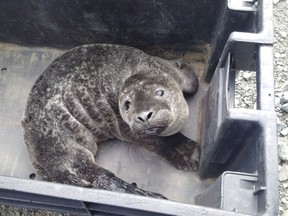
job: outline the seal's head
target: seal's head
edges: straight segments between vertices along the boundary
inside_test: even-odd
[[[150,75],[154,73],[141,74],[143,73],[133,75],[127,79],[122,87],[118,100],[120,113],[123,119],[129,126],[132,132],[138,136],[169,136],[178,132],[182,129],[187,120],[189,111],[188,106],[184,98],[181,88],[173,78],[167,74]]]

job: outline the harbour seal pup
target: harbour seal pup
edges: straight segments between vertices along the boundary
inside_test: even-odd
[[[159,154],[179,169],[188,170],[197,170],[200,152],[198,144],[178,133],[185,123],[188,116],[188,107],[182,92],[193,94],[198,90],[198,80],[192,69],[183,62],[176,62],[175,66],[161,59],[150,56],[139,50],[131,47],[115,45],[94,44],[77,47],[65,53],[52,62],[35,83],[30,93],[22,123],[24,130],[24,139],[34,167],[40,179],[47,181],[135,194],[159,198],[163,198],[161,194],[145,191],[118,178],[112,173],[97,165],[94,160],[97,150],[97,143],[116,138],[141,145]]]

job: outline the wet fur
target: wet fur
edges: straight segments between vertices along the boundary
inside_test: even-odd
[[[136,143],[156,152],[170,162],[179,169],[188,170],[194,170],[198,169],[199,151],[198,144],[178,133],[172,136],[166,137],[155,136],[140,138],[132,132],[129,126],[121,117],[118,104],[118,98],[124,83],[131,76],[137,74],[143,76],[151,74],[161,79],[163,73],[172,78],[179,89],[191,94],[197,92],[198,82],[193,71],[187,75],[187,69],[183,75],[179,64],[172,68],[171,64],[163,63],[159,58],[154,58],[135,48],[113,45],[99,45],[87,45],[75,48],[67,52],[58,58],[43,72],[34,85],[29,96],[23,122],[25,142],[34,167],[39,177],[43,180],[74,185],[135,194],[154,197],[163,198],[160,194],[145,191],[123,181],[107,170],[98,166],[95,162],[94,157],[97,152],[97,144],[106,140],[115,138]]]

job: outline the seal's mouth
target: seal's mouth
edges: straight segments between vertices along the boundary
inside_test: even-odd
[[[158,135],[165,130],[165,127],[149,127],[151,128],[147,128],[137,131],[135,131],[133,132],[141,136],[156,136]]]
[[[158,127],[152,127],[154,128],[150,128],[145,131],[147,135],[148,134],[159,134],[162,128]]]

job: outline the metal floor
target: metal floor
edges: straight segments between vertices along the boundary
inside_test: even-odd
[[[31,48],[8,44],[0,44],[0,161],[0,176],[9,176],[29,179],[29,175],[34,172],[26,151],[22,133],[21,121],[27,98],[33,84],[42,71],[58,56],[63,52],[63,50],[33,47]],[[96,158],[97,163],[107,169],[113,172],[119,177],[131,183],[136,183],[140,188],[160,193],[172,200],[190,204],[193,204],[195,196],[208,186],[210,182],[200,180],[197,172],[184,172],[178,170],[155,154],[134,145],[115,140],[106,143],[99,146],[98,152]],[[202,96],[205,92],[205,84],[200,83],[198,93],[192,98],[188,97],[187,99],[190,109],[190,114],[188,122],[182,132],[186,136],[199,141],[199,137],[197,129],[199,127],[200,105]]]

